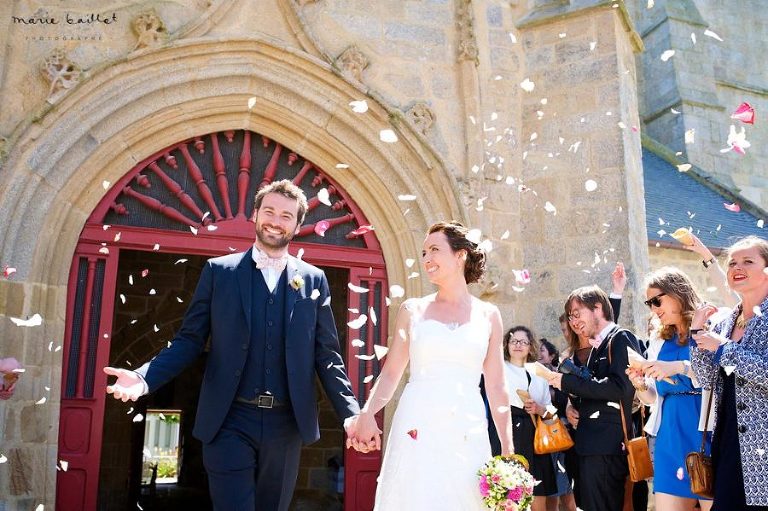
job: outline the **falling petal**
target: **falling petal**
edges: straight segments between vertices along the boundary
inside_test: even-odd
[[[730,118],[739,120],[743,123],[748,124],[754,124],[755,116],[755,111],[753,107],[747,102],[742,102],[739,106],[734,112]]]
[[[327,188],[323,188],[318,191],[317,196],[318,199],[321,203],[326,205],[330,207],[332,205],[331,204],[329,196],[329,192]]]
[[[667,50],[662,53],[660,59],[664,62],[668,61],[671,57],[675,55],[675,50]]]
[[[682,481],[684,477],[683,467],[678,467],[676,474],[677,479]]]
[[[415,259],[411,258],[407,258],[405,261],[406,266],[409,268],[411,268],[415,263]]]
[[[126,296],[124,294],[120,294],[119,297],[121,301],[122,304],[125,304],[126,302]]]
[[[588,417],[591,419],[597,419],[599,417],[600,413],[601,412],[597,411],[595,412]]]
[[[119,232],[115,234],[113,241],[116,243],[120,241],[121,237],[121,232]]]
[[[368,293],[369,289],[363,287],[357,286],[351,283],[348,283],[347,287],[353,292],[358,293]]]
[[[378,319],[375,310],[372,306],[370,307],[369,308],[369,317],[371,322],[375,327],[377,324]]]
[[[398,195],[398,200],[403,201],[412,201],[416,200],[417,196],[415,195]]]
[[[487,239],[482,242],[477,247],[487,253],[491,252],[493,250],[493,246],[491,240]]]
[[[217,230],[218,228],[218,226],[211,224],[206,227],[207,231],[211,232]]]
[[[47,399],[45,396],[39,400],[35,402],[36,405],[40,405],[45,403]]]
[[[148,294],[151,295],[156,295],[156,291],[153,287],[152,290],[151,288]]]
[[[355,330],[361,328],[366,322],[368,318],[365,314],[361,314],[358,318],[347,323],[347,324],[351,329]]]
[[[597,182],[593,180],[590,179],[585,182],[585,187],[586,191],[591,192],[596,190],[598,186]]]
[[[377,359],[380,360],[386,356],[388,352],[389,348],[385,346],[382,346],[374,344],[374,352],[376,356]]]
[[[518,285],[527,285],[531,280],[530,273],[526,268],[521,270],[512,270],[515,277],[515,280]]]
[[[16,268],[11,267],[7,266],[3,266],[3,277],[7,279],[11,277],[17,271]]]
[[[159,328],[155,323],[153,326],[153,330],[155,333],[159,332],[160,329]]]
[[[726,203],[723,203],[724,207],[728,210],[736,213],[740,211],[740,207],[738,204],[734,203],[730,204]]]
[[[503,240],[508,239],[510,235],[510,234],[509,230],[507,230],[501,235],[500,239]]]
[[[363,379],[363,383],[365,384],[369,383],[373,380],[374,376],[372,375],[368,375]]]
[[[184,301],[183,299],[177,296],[176,299],[178,303],[183,303]]]
[[[63,460],[60,460],[60,464],[61,468],[64,472],[66,472],[68,468],[68,462]]]
[[[198,229],[192,226],[188,227],[193,234],[193,235],[197,235],[198,233]]]
[[[755,451],[759,456],[763,456],[765,453],[765,449],[759,448],[758,447]]]
[[[369,108],[366,100],[359,100],[357,101],[353,101],[348,104],[352,107],[353,112],[358,113],[363,113],[367,112]]]
[[[153,247],[153,251],[159,251],[160,249],[160,244],[155,243]]]
[[[372,354],[370,355],[355,355],[355,358],[365,361],[370,361],[374,359],[375,357],[376,356]]]
[[[339,163],[335,165],[335,168],[340,169],[347,169],[350,167],[349,164],[341,163]]]
[[[329,222],[325,220],[321,220],[316,223],[314,227],[314,232],[318,235],[322,237],[324,237],[326,231],[330,228],[330,224]]]
[[[528,78],[527,78],[522,82],[520,84],[521,88],[527,92],[531,92],[533,91],[535,87],[535,83]]]
[[[255,97],[254,97],[249,98],[247,105],[249,111],[250,110],[255,106],[257,98]]]
[[[149,272],[149,270],[147,269],[145,269],[141,271],[141,278],[142,276],[144,278],[148,276]]]
[[[102,254],[107,255],[109,254],[109,249],[105,246],[104,246],[100,248],[98,252]]]
[[[620,406],[618,403],[614,402],[607,402],[607,405],[614,408],[618,410],[620,410]]]
[[[181,258],[183,259],[179,259],[174,263],[175,265],[178,264],[186,263],[188,260],[189,259]]]
[[[310,297],[312,300],[316,300],[320,295],[320,291],[318,289],[314,289],[311,294]]]
[[[360,236],[365,234],[374,230],[374,227],[371,225],[362,225],[357,229],[354,230],[349,233],[356,236]]]
[[[736,368],[735,364],[730,366],[724,366],[723,369],[727,376],[729,376],[733,373]]]
[[[0,464],[6,463],[8,459],[4,454],[0,454]]]
[[[354,347],[361,348],[365,346],[365,342],[359,339],[353,339],[351,342],[351,346]]]
[[[398,138],[394,131],[390,129],[385,129],[380,131],[379,137],[382,142],[389,143],[394,143],[398,141]]]
[[[763,314],[759,306],[758,307],[757,305],[753,307],[753,312],[755,316],[762,316]]]
[[[480,230],[478,229],[472,229],[467,232],[466,236],[465,236],[467,240],[471,241],[473,243],[477,244],[480,242],[482,234]]]
[[[719,35],[712,31],[708,29],[704,31],[704,35],[715,39],[721,42],[723,42],[723,40]]]
[[[686,172],[692,168],[692,166],[690,163],[687,163],[683,164],[677,165],[678,171],[681,172]]]
[[[404,288],[398,285],[393,285],[391,286],[390,287],[390,296],[393,298],[398,298],[403,297],[405,293]]]
[[[142,422],[144,419],[144,417],[141,413],[137,414],[133,417],[133,422],[135,423]]]
[[[34,327],[42,325],[42,318],[40,314],[36,313],[30,318],[25,320],[23,319],[12,317],[10,318],[13,323],[18,326],[25,327]]]
[[[557,210],[555,206],[548,201],[547,200],[544,207],[546,211],[554,214],[555,215],[557,214]]]
[[[757,227],[762,229],[764,226],[764,221],[763,219],[759,219],[756,225],[757,225]]]
[[[417,429],[411,429],[413,430],[409,430],[407,433],[413,440],[417,440],[418,434],[418,433]]]
[[[695,45],[697,42],[696,34],[692,32],[691,35],[691,39],[693,44]]]

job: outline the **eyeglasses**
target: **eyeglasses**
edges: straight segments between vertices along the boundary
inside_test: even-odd
[[[569,322],[573,322],[576,320],[580,319],[580,315],[582,310],[584,310],[583,306],[582,308],[573,310],[568,314],[567,318]]]
[[[661,297],[666,295],[666,293],[662,292],[657,295],[643,302],[646,306],[650,308],[655,307],[657,308],[661,306]]]
[[[522,345],[527,346],[531,345],[529,340],[524,340],[512,338],[508,341],[509,346],[510,345]]]

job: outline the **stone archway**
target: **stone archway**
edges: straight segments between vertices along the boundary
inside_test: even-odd
[[[421,294],[422,280],[410,279],[403,261],[417,252],[417,240],[432,221],[445,218],[465,219],[453,178],[433,151],[401,118],[373,99],[361,87],[348,82],[326,63],[286,47],[258,39],[227,40],[196,39],[181,41],[160,50],[137,53],[93,75],[43,115],[21,130],[13,145],[0,180],[0,217],[9,219],[0,233],[0,258],[18,268],[12,291],[25,309],[39,311],[45,319],[44,328],[22,333],[27,343],[41,345],[64,336],[68,281],[71,258],[84,223],[111,183],[117,182],[127,169],[184,136],[192,137],[216,130],[246,129],[262,133],[312,159],[353,197],[376,230],[387,265],[388,282],[404,286],[408,295]],[[59,382],[61,356],[40,360],[39,375]],[[40,463],[46,475],[39,483],[47,501],[53,502],[55,467]],[[364,115],[353,113],[348,102],[366,98],[371,109]],[[393,145],[378,140],[381,129],[393,129],[400,140]],[[58,407],[51,406],[46,423],[58,429]],[[405,216],[398,195],[415,195]],[[60,402],[60,389],[53,387],[49,403]],[[350,167],[336,168],[340,162]]]

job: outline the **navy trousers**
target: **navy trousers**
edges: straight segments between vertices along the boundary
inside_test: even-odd
[[[235,402],[232,406],[220,430],[211,442],[203,445],[203,460],[209,480],[209,488],[215,511],[287,511],[292,498],[297,478],[302,443],[292,411],[289,407],[266,409]]]

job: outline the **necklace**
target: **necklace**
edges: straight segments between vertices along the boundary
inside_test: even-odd
[[[737,318],[735,324],[737,328],[745,329],[748,323],[752,318],[746,319],[742,311]]]

